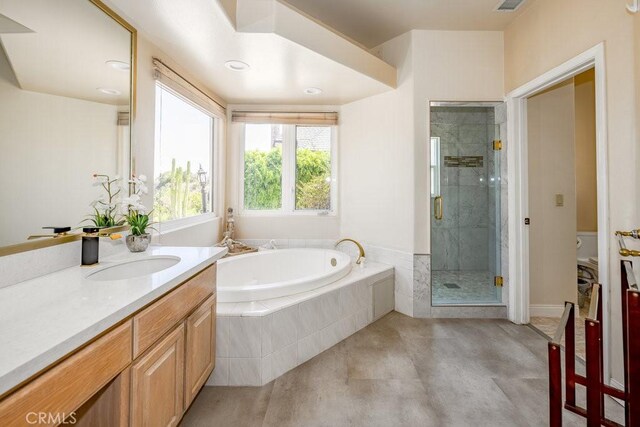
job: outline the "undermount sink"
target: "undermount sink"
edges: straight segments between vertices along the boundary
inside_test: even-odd
[[[88,275],[86,279],[98,281],[111,281],[128,279],[145,276],[167,269],[175,265],[180,261],[180,257],[170,256],[153,256],[142,259],[127,261],[105,267]]]

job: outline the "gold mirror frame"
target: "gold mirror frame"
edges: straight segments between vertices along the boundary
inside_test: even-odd
[[[137,54],[137,30],[130,24],[109,7],[100,0],[87,0],[119,24],[131,34],[131,42],[130,53],[131,51],[130,94],[130,154],[129,158],[132,159],[131,154],[131,150],[133,139],[133,124],[135,116],[136,106]],[[1,247],[0,248],[0,257],[68,243],[80,240],[82,235],[79,233],[57,237],[47,238]],[[129,227],[114,227],[104,230],[105,233],[120,231]],[[130,174],[131,172],[132,164],[130,164]]]

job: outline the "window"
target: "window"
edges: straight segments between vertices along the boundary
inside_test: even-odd
[[[160,83],[156,83],[156,107],[156,150],[154,190],[154,219],[161,222],[191,217],[212,212],[213,172],[214,117],[203,109]]]
[[[300,210],[314,210],[331,211],[331,127],[296,126],[296,170],[295,193],[295,209]]]
[[[282,206],[282,125],[258,124],[246,124],[245,129],[244,178],[244,208],[250,210],[279,210]]]
[[[335,192],[334,128],[329,126],[264,124],[245,123],[244,128],[243,186],[243,205],[245,211],[273,211],[285,213],[327,213],[335,211]]]
[[[440,196],[440,139],[439,137],[431,137],[430,154],[430,163],[431,193],[431,197],[436,197]]]

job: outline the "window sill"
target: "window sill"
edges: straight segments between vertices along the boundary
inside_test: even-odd
[[[195,226],[205,224],[213,221],[220,218],[214,213],[207,213],[196,216],[186,218],[182,218],[168,221],[164,222],[159,222],[156,227],[160,235],[189,228]]]
[[[238,213],[238,216],[243,217],[307,217],[330,218],[337,218],[337,212],[333,211],[301,211],[293,212],[271,211],[257,211],[243,210]]]

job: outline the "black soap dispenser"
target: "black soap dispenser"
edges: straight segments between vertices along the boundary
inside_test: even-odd
[[[99,260],[99,227],[83,227],[82,246],[82,255],[81,266],[88,266],[97,264]]]

